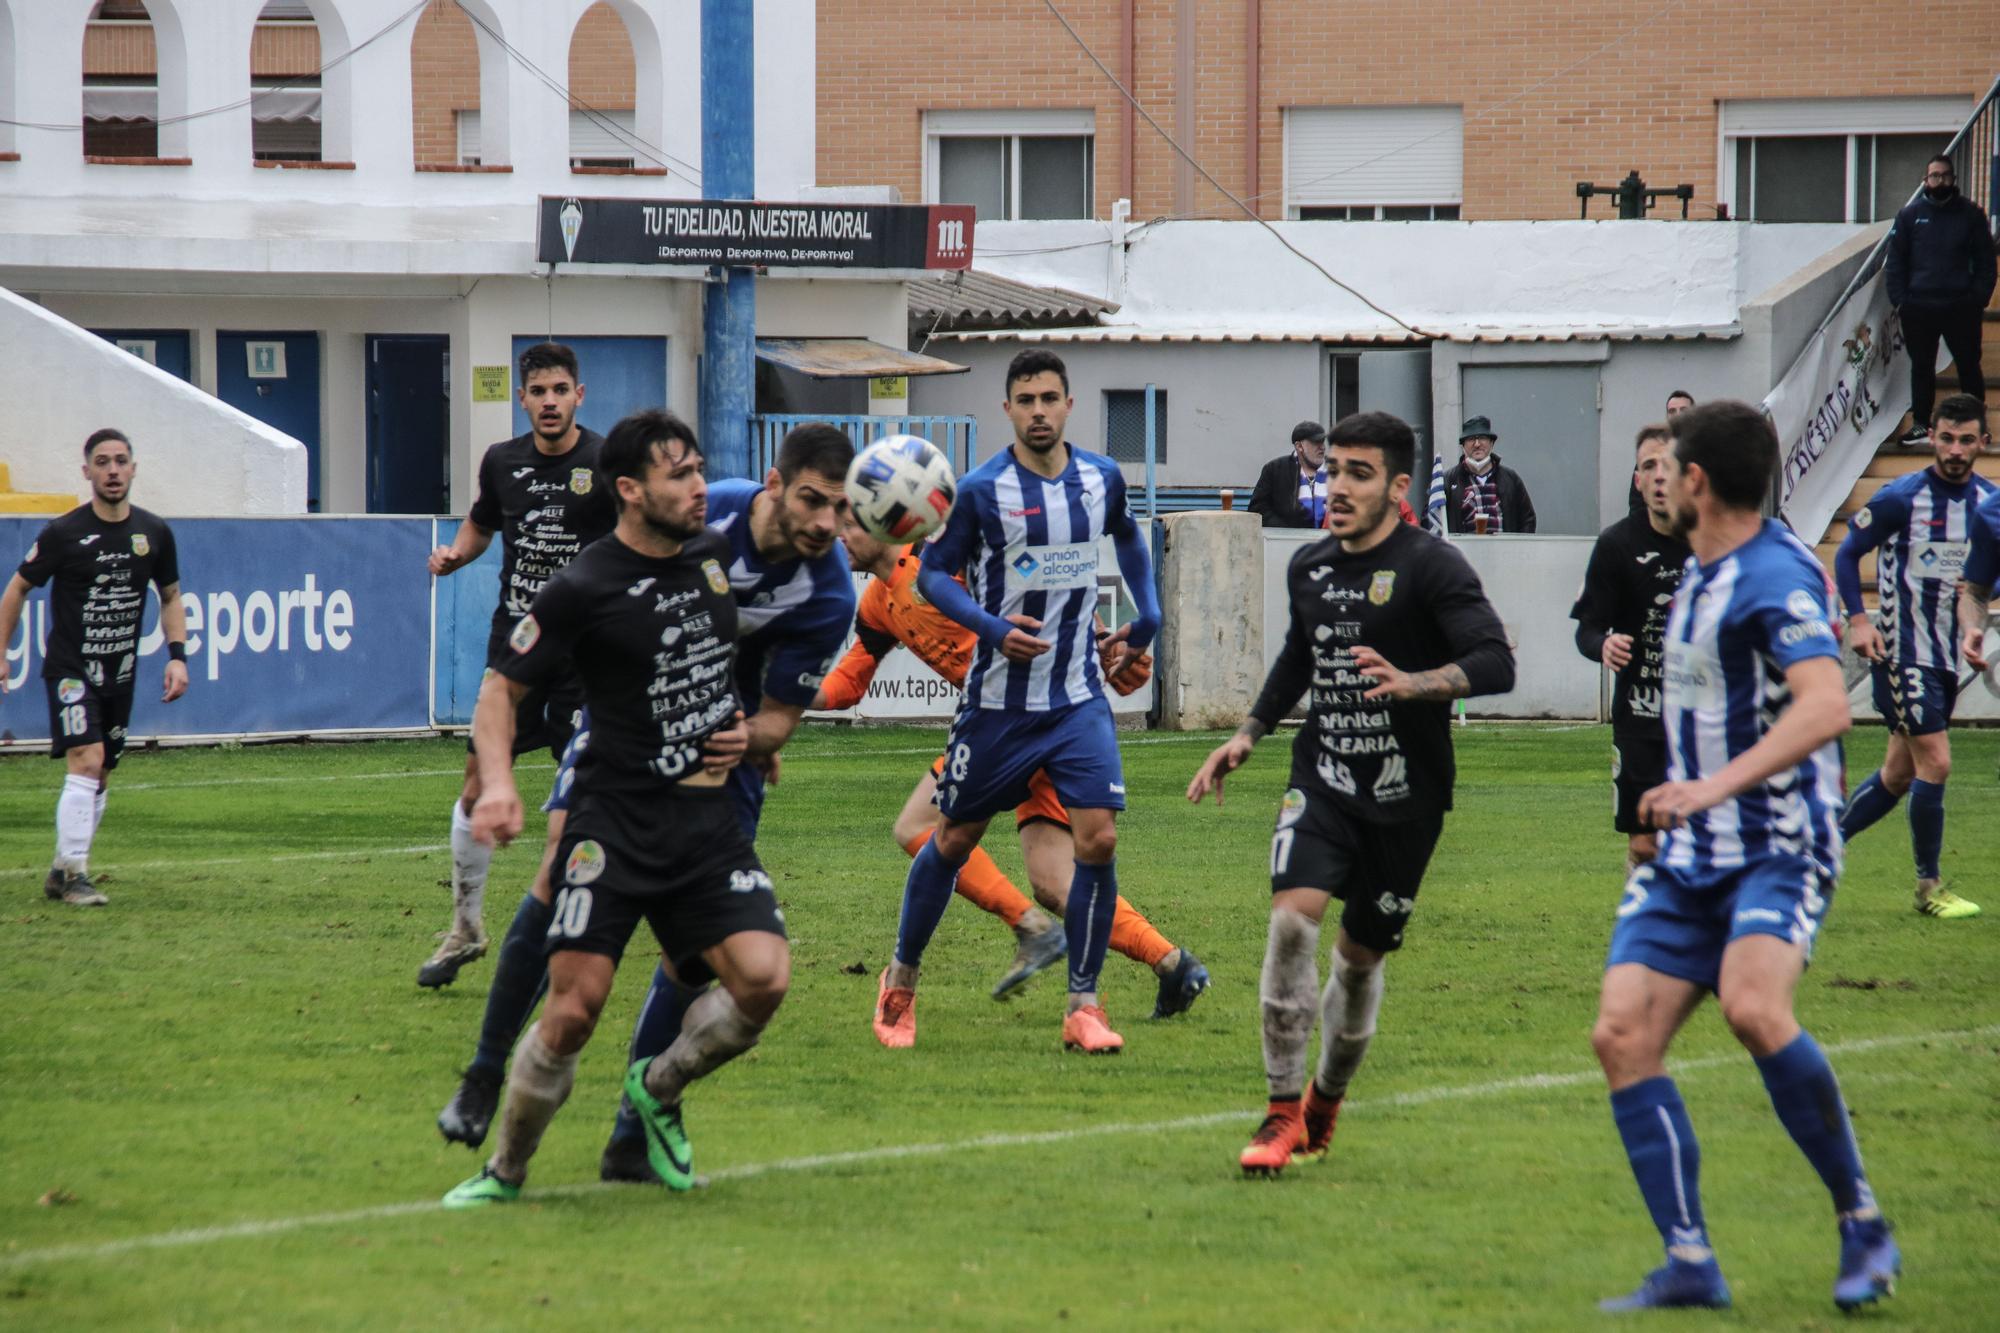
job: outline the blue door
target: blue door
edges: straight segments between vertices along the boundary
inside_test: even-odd
[[[409,514],[439,514],[448,507],[449,423],[448,384],[448,339],[442,335],[390,336],[369,335],[366,340],[367,440],[367,506],[370,513]]]
[[[319,334],[311,332],[222,332],[217,333],[217,395],[221,400],[303,443],[308,451],[308,508],[313,513],[321,510],[320,424],[321,418]]]
[[[150,362],[160,369],[184,381],[191,381],[191,339],[188,330],[134,329],[91,329],[95,335],[120,345],[132,353]]]
[[[558,336],[553,340],[567,345],[575,352],[585,393],[577,418],[580,424],[603,435],[621,418],[639,409],[664,407],[667,393],[666,337],[624,336]],[[524,349],[549,339],[538,335],[516,335],[512,341],[515,365]],[[531,429],[527,415],[519,406],[517,382],[513,418],[516,436]]]

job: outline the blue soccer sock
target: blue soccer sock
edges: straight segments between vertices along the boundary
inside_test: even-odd
[[[919,851],[913,860],[907,877],[894,956],[898,963],[912,967],[919,965],[922,955],[953,896],[955,881],[965,861],[950,861],[938,851],[938,838],[932,837]]]
[[[1642,1195],[1670,1258],[1693,1263],[1709,1262],[1713,1257],[1699,1196],[1700,1149],[1678,1089],[1670,1077],[1661,1075],[1613,1092],[1610,1097],[1614,1118]]]
[[[1832,1067],[1809,1033],[1803,1032],[1779,1052],[1755,1060],[1779,1119],[1818,1173],[1832,1195],[1837,1214],[1860,1214],[1862,1221],[1877,1215],[1844,1103]]]
[[[1095,992],[1108,945],[1117,905],[1118,894],[1114,861],[1095,866],[1077,860],[1067,901],[1064,921],[1069,957],[1068,990],[1071,994]]]
[[[1917,879],[1933,880],[1939,878],[1939,861],[1945,817],[1943,797],[1945,786],[1915,779],[1910,786],[1908,814]]]
[[[500,947],[487,999],[479,1041],[471,1068],[500,1078],[521,1031],[546,989],[547,971],[543,946],[553,908],[526,893]]]
[[[1879,770],[1867,778],[1850,796],[1839,826],[1843,840],[1850,840],[1871,826],[1893,809],[1900,798],[1888,790],[1883,784]]]
[[[650,1059],[665,1050],[678,1036],[688,1008],[705,991],[706,986],[687,986],[669,977],[662,966],[657,965],[650,987],[637,1016],[629,1048],[627,1065],[642,1059]],[[643,1139],[643,1129],[630,1102],[621,1098],[610,1142]]]

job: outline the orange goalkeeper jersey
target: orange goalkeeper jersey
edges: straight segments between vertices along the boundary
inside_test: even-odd
[[[962,687],[976,644],[976,635],[921,598],[916,585],[921,554],[914,548],[904,549],[888,578],[873,578],[859,599],[856,616],[856,641],[821,685],[827,709],[847,709],[860,703],[883,659],[899,644],[907,647],[938,675],[955,686]]]

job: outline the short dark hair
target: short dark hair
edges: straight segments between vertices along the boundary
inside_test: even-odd
[[[83,446],[83,457],[87,463],[97,445],[107,441],[114,440],[124,443],[129,453],[133,450],[128,436],[120,430],[106,427],[95,431],[88,436]]]
[[[1292,430],[1291,439],[1294,444],[1303,441],[1322,444],[1327,438],[1327,431],[1316,420],[1301,420]]]
[[[520,387],[525,388],[530,376],[538,372],[560,369],[567,373],[572,383],[580,382],[577,358],[571,348],[564,344],[548,341],[529,346],[521,354],[518,361]]]
[[[1760,509],[1778,464],[1779,444],[1771,421],[1756,407],[1741,401],[1720,400],[1690,409],[1673,418],[1669,426],[1677,459],[1684,466],[1701,466],[1718,501],[1734,509]]]
[[[1010,398],[1013,383],[1020,379],[1027,378],[1046,372],[1053,372],[1060,378],[1066,397],[1070,391],[1070,383],[1065,364],[1060,357],[1044,348],[1030,348],[1017,353],[1010,362],[1006,373],[1005,387]]]
[[[1375,447],[1382,451],[1389,475],[1414,475],[1416,445],[1414,430],[1400,418],[1386,412],[1371,411],[1352,414],[1336,422],[1327,435],[1328,447]]]
[[[682,441],[690,453],[700,455],[700,449],[694,429],[672,412],[657,408],[638,411],[619,420],[605,438],[598,455],[597,470],[604,483],[610,486],[619,509],[624,507],[623,497],[618,495],[615,480],[620,477],[642,479],[652,464],[654,448],[673,440]]]
[[[1926,160],[1927,175],[1929,166],[1935,163],[1942,162],[1953,169],[1954,176],[1956,172],[1955,160],[1947,153],[1939,152]]]
[[[1666,423],[1651,423],[1640,428],[1636,435],[1634,444],[1635,454],[1650,440],[1657,439],[1668,443],[1671,448],[1672,438],[1670,426]]]
[[[1988,408],[1982,399],[1966,393],[1955,393],[1944,398],[1936,405],[1929,424],[1934,427],[1945,421],[1961,422],[1978,421],[1982,435],[1987,432]]]
[[[1690,392],[1684,389],[1676,389],[1667,394],[1666,402],[1670,403],[1677,398],[1686,398],[1691,405],[1696,404],[1696,399]]]
[[[855,454],[853,442],[844,430],[827,423],[813,422],[794,427],[784,438],[777,453],[776,466],[783,484],[790,485],[802,471],[809,470],[837,481],[844,481]]]

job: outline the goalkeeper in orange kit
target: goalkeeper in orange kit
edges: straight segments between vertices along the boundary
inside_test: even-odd
[[[975,635],[921,599],[916,586],[919,552],[875,539],[848,515],[840,531],[853,569],[874,576],[858,601],[855,642],[823,682],[812,708],[846,709],[861,702],[881,662],[900,643],[955,687],[963,684],[976,643]],[[1069,816],[1044,773],[1031,780],[1029,799],[1016,809],[1016,819],[1025,865],[1039,908],[1008,880],[985,851],[976,849],[957,877],[956,892],[1008,923],[1017,937],[1017,953],[1009,970],[992,989],[994,999],[1006,999],[1038,971],[1065,956],[1066,938],[1061,919],[1074,866]],[[1208,971],[1191,951],[1174,945],[1121,896],[1118,900],[1108,946],[1152,969],[1159,983],[1153,1018],[1164,1018],[1186,1011],[1209,983]],[[897,842],[913,858],[933,835],[938,817],[933,799],[944,758],[941,754],[907,799],[893,826]],[[1120,694],[1131,694],[1149,680],[1152,660],[1148,654],[1107,682]]]

